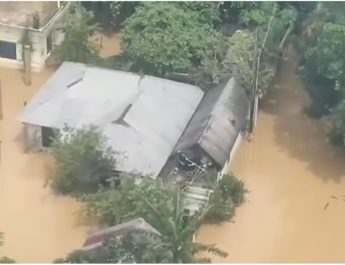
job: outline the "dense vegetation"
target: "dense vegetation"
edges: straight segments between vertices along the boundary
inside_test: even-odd
[[[214,195],[211,200],[210,207],[192,216],[188,217],[184,211],[184,195],[182,187],[172,183],[165,183],[161,180],[152,180],[146,177],[123,175],[114,175],[116,165],[112,150],[106,148],[106,138],[93,126],[73,129],[67,127],[58,134],[53,141],[52,152],[56,162],[55,174],[51,180],[52,188],[60,192],[72,194],[84,202],[86,215],[96,217],[105,225],[109,226],[140,217],[142,217],[158,231],[160,236],[150,235],[149,239],[138,242],[131,242],[130,248],[128,245],[130,240],[125,238],[105,241],[102,247],[92,254],[79,251],[73,252],[65,259],[60,259],[55,262],[75,262],[79,261],[90,262],[121,262],[125,253],[125,262],[153,262],[188,263],[202,261],[195,255],[200,252],[211,252],[218,255],[225,256],[224,252],[213,246],[208,246],[193,242],[193,236],[203,223],[229,221],[233,215],[235,208],[243,201],[245,190],[242,182],[231,176],[224,176],[220,182],[216,181],[215,174],[209,177],[208,187],[214,190]],[[156,238],[152,242],[151,237]]]
[[[90,63],[97,64],[95,63],[101,64],[101,59],[99,56],[99,51],[95,45],[88,40],[99,28],[97,24],[92,23],[95,15],[91,12],[86,10],[82,7],[77,4],[72,3],[71,13],[67,17],[64,23],[64,39],[61,45],[57,50],[58,58],[63,62],[68,61],[91,64]]]
[[[302,38],[295,42],[301,56],[300,65],[300,72],[313,101],[307,112],[312,116],[318,118],[322,116],[330,114],[331,128],[329,134],[330,139],[333,144],[344,145],[345,137],[345,106],[344,101],[345,77],[344,73],[345,69],[345,58],[342,52],[345,47],[345,14],[341,11],[345,9],[345,4],[341,2],[320,2],[317,7],[309,14],[305,20],[301,22],[301,30],[300,34]]]
[[[119,263],[192,263],[209,262],[209,259],[199,258],[196,255],[202,252],[208,252],[225,258],[228,254],[224,252],[212,245],[206,245],[199,243],[193,242],[193,237],[202,224],[204,215],[207,213],[208,209],[196,215],[189,217],[185,215],[183,205],[181,190],[177,188],[171,201],[166,205],[161,203],[157,205],[157,201],[142,198],[143,204],[149,216],[151,222],[158,233],[148,232],[136,232],[128,234],[122,238],[106,240],[101,247],[91,254],[81,251],[77,251],[71,254],[65,259],[61,259],[56,262],[95,262],[102,263],[106,262]]]
[[[244,183],[231,174],[227,174],[222,177],[218,182],[216,181],[217,175],[215,174],[211,174],[207,177],[208,186],[214,192],[211,198],[210,203],[212,206],[206,214],[204,218],[204,223],[218,223],[231,220],[235,213],[235,209],[242,203],[244,202],[244,196],[247,191],[244,186]]]
[[[231,76],[235,76],[243,87],[249,91],[252,76],[251,69],[254,61],[255,29],[258,28],[258,44],[260,53],[259,88],[264,94],[267,89],[274,75],[277,62],[289,27],[293,28],[297,15],[296,8],[288,4],[277,4],[273,2],[137,2],[100,2],[83,4],[88,10],[92,10],[95,16],[81,8],[74,9],[79,15],[74,14],[67,21],[65,47],[72,47],[63,51],[69,55],[64,57],[74,61],[91,63],[114,68],[159,76],[192,83],[199,85],[204,89],[208,89],[227,80]],[[100,60],[93,46],[85,40],[94,32],[95,25],[101,25],[103,29],[120,29],[123,33],[123,53],[114,60]],[[77,39],[82,41],[84,46],[76,52],[76,43],[72,36],[81,36]],[[81,25],[80,21],[87,22],[88,26]],[[234,29],[242,30],[233,35]]]
[[[72,16],[66,20],[66,38],[60,50],[62,60],[69,60],[158,76],[196,84],[206,90],[222,83],[233,76],[250,95],[253,83],[257,81],[259,90],[263,96],[268,90],[284,47],[289,37],[294,34],[294,43],[301,55],[300,72],[313,99],[307,113],[317,117],[330,113],[332,128],[329,135],[333,143],[345,145],[345,102],[344,93],[345,77],[344,73],[345,57],[342,53],[345,47],[345,19],[343,3],[322,3],[316,8],[315,3],[280,2],[139,2],[84,3],[88,11],[75,6]],[[202,223],[218,223],[231,220],[236,207],[242,203],[246,191],[242,182],[232,175],[226,175],[218,183],[211,174],[206,185],[214,191],[209,208],[189,218],[183,213],[183,194],[177,185],[142,178],[139,184],[134,177],[121,176],[121,185],[113,178],[114,162],[111,150],[104,151],[104,137],[92,130],[78,130],[68,141],[61,137],[55,141],[53,153],[58,163],[57,175],[53,180],[53,187],[62,192],[77,192],[85,203],[85,212],[89,215],[98,217],[104,225],[113,225],[133,218],[142,217],[159,232],[139,242],[133,242],[130,235],[120,239],[108,239],[95,255],[78,251],[57,262],[167,262],[174,263],[203,261],[196,258],[198,252],[207,251],[223,256],[227,254],[212,246],[206,246],[193,242],[192,238]],[[115,59],[103,60],[89,40],[99,24],[106,31],[121,30],[123,34],[123,53]],[[253,70],[258,72],[258,79],[254,80]]]
[[[115,160],[113,157],[114,152],[106,145],[106,139],[96,127],[90,126],[78,129],[74,129],[67,127],[60,131],[58,135],[54,139],[52,146],[52,153],[56,163],[55,175],[53,176],[51,184],[53,189],[61,193],[75,193],[96,191],[99,184],[106,184],[109,179],[114,175],[113,171],[115,166]]]

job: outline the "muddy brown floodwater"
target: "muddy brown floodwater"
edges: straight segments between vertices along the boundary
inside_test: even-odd
[[[23,108],[24,102],[29,100],[52,74],[54,70],[45,69],[38,73],[33,73],[31,86],[24,86],[23,77],[21,71],[4,68],[0,68],[0,78],[2,86],[3,106],[4,117],[0,124],[1,157],[0,170],[0,230],[5,236],[5,243],[0,249],[0,256],[5,255],[14,259],[18,262],[50,262],[59,257],[63,257],[70,252],[81,247],[85,240],[88,232],[96,229],[95,221],[84,220],[80,216],[81,204],[71,198],[66,196],[55,196],[46,184],[47,178],[51,172],[53,164],[50,156],[46,154],[23,153],[22,125],[17,119]],[[121,50],[121,34],[115,34],[108,36],[101,34],[96,34],[96,39],[102,39],[100,55],[105,58],[119,54]]]
[[[242,144],[232,166],[231,170],[244,181],[249,191],[246,202],[238,208],[234,219],[235,223],[227,223],[217,226],[204,226],[198,235],[197,240],[204,243],[215,243],[230,254],[226,259],[212,257],[213,262],[345,262],[345,153],[329,145],[325,136],[325,127],[322,121],[308,118],[303,112],[303,108],[308,104],[309,99],[299,79],[295,74],[297,61],[295,52],[289,47],[282,62],[271,91],[262,106],[259,115],[253,143],[246,143]]]
[[[0,68],[0,78],[2,86],[4,120],[0,121],[1,153],[0,176],[0,231],[4,233],[5,243],[0,249],[0,256],[5,255],[15,259],[19,262],[50,262],[55,258],[63,256],[82,245],[90,228],[85,225],[79,223],[78,211],[81,205],[71,198],[53,195],[50,189],[44,185],[52,163],[51,159],[48,155],[40,154],[23,154],[22,135],[22,126],[17,119],[23,108],[24,101],[28,101],[53,72],[45,69],[40,74],[32,74],[32,86],[24,86],[22,79],[22,74],[17,70]]]

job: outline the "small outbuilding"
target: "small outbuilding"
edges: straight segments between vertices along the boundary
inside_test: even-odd
[[[234,78],[230,78],[226,84],[212,89],[205,94],[183,134],[174,150],[175,153],[179,151],[193,153],[195,157],[201,157],[205,161],[211,161],[215,168],[219,170],[226,168],[232,159],[241,140],[241,131],[244,129],[249,112],[249,100],[244,89],[237,84]]]

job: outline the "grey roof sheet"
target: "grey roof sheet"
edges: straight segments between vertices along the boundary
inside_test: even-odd
[[[237,85],[234,79],[232,77],[226,84],[225,86],[220,86],[209,91],[206,94],[202,100],[176,147],[175,151],[189,148],[195,145],[199,145],[217,164],[222,165],[228,160],[230,151],[234,143],[239,132],[243,127],[248,114],[249,106],[249,101],[245,93],[244,89]],[[235,126],[230,122],[235,119]]]
[[[108,237],[119,237],[131,232],[141,231],[151,233],[157,234],[161,234],[153,227],[142,218],[138,218],[132,220],[99,230],[89,235],[83,246],[83,250],[87,251],[101,246],[103,241]]]
[[[78,127],[91,124],[96,125],[103,129],[104,134],[108,137],[110,146],[116,151],[117,169],[121,171],[144,174],[154,178],[158,175],[192,116],[203,96],[203,91],[198,87],[169,80],[148,76],[141,76],[131,73],[93,67],[77,63],[65,62],[27,105],[20,116],[20,120],[25,123],[60,129],[66,124],[72,127]],[[129,106],[130,107],[123,119],[124,124],[115,122]]]

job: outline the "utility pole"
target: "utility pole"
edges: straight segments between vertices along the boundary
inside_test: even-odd
[[[255,32],[255,39],[253,55],[252,74],[251,82],[250,86],[251,86],[250,108],[249,126],[248,130],[249,134],[253,132],[254,123],[255,107],[255,100],[257,91],[256,90],[257,77],[258,71],[257,72],[258,64],[258,29],[259,31],[258,27]]]
[[[275,2],[275,3],[272,10],[272,14],[269,23],[268,23],[266,31],[262,45],[259,51],[258,50],[258,30],[259,28],[256,29],[255,38],[254,56],[253,61],[253,69],[251,84],[251,98],[250,105],[251,103],[250,112],[250,125],[248,129],[249,133],[252,133],[256,120],[258,104],[258,85],[259,73],[260,63],[262,56],[267,40],[270,31],[275,17],[275,14],[277,6],[277,2]]]
[[[22,48],[24,48],[23,54],[24,56],[23,60],[24,68],[24,81],[26,85],[31,85],[31,47],[28,45],[26,45]]]

